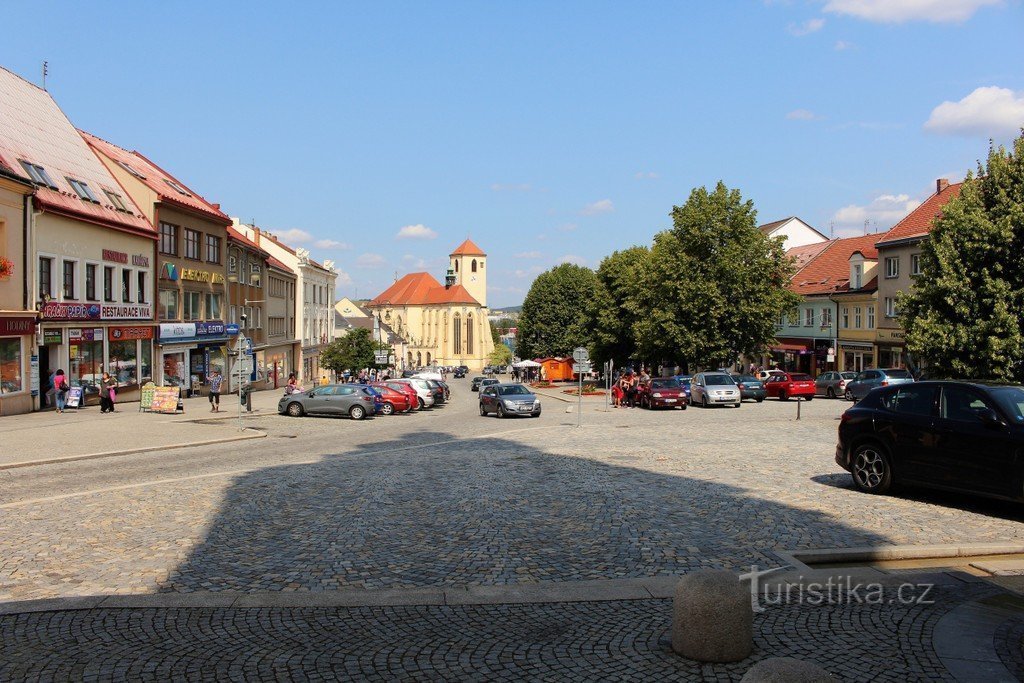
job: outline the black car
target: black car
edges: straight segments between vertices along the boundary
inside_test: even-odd
[[[429,379],[425,380],[426,381],[431,390],[435,400],[435,406],[440,405],[446,402],[448,397],[448,393],[444,385],[440,381]]]
[[[859,403],[845,411],[840,421],[835,461],[852,474],[855,488],[868,493],[884,493],[899,483],[976,493],[996,497],[1024,501],[1024,387],[976,382],[931,381],[894,385],[873,390]]]
[[[466,376],[467,370],[465,370],[461,367],[454,369],[453,376],[455,378],[463,378]]]

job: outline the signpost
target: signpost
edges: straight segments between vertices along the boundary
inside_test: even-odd
[[[577,427],[581,427],[582,399],[582,380],[584,371],[583,368],[586,367],[589,373],[589,353],[585,347],[578,347],[574,349],[572,356],[575,362],[573,368],[578,377],[578,396],[577,419]]]
[[[389,359],[389,355],[388,351],[384,350],[384,351],[374,351],[375,361],[374,361],[376,365],[382,365],[387,366]]]

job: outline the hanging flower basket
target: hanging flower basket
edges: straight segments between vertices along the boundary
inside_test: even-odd
[[[9,259],[5,257],[0,257],[0,280],[8,280],[14,273],[14,263]]]

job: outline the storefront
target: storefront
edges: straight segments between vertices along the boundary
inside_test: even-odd
[[[295,371],[293,350],[294,346],[290,344],[285,346],[277,346],[266,349],[263,353],[263,367],[267,375],[268,388],[275,388],[283,387],[287,382],[289,374]],[[259,356],[256,362],[259,366]]]
[[[904,357],[905,345],[905,332],[900,329],[877,329],[877,367],[884,368],[906,368]]]
[[[221,321],[191,323],[160,323],[158,340],[161,373],[156,382],[163,386],[183,386],[188,393],[199,391],[214,368],[226,376],[229,338],[226,333],[225,324]]]
[[[848,371],[859,372],[863,370],[874,366],[875,353],[873,344],[862,342],[845,341],[839,340],[839,358],[840,364],[838,369],[841,371]]]
[[[37,396],[38,386],[38,359],[32,354],[36,322],[34,317],[26,316],[0,317],[0,415],[9,415],[30,412],[33,408],[33,396]]]
[[[814,351],[813,340],[794,338],[778,338],[776,344],[770,348],[770,366],[793,372],[812,373]]]

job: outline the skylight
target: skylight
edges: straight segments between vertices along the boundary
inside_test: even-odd
[[[47,186],[55,190],[58,189],[46,171],[42,166],[23,160],[19,160],[19,162],[35,183],[41,185]]]
[[[141,180],[145,180],[147,176],[145,176],[129,164],[125,162],[121,161],[117,161],[118,164],[132,175]]]
[[[72,188],[80,198],[97,204],[101,203],[99,201],[85,182],[68,177],[67,179]]]
[[[122,195],[107,190],[103,190],[108,197],[116,210],[128,213],[129,211],[121,196]]]
[[[176,191],[181,194],[185,196],[192,196],[182,186],[175,182],[169,179],[164,178],[164,181]]]

